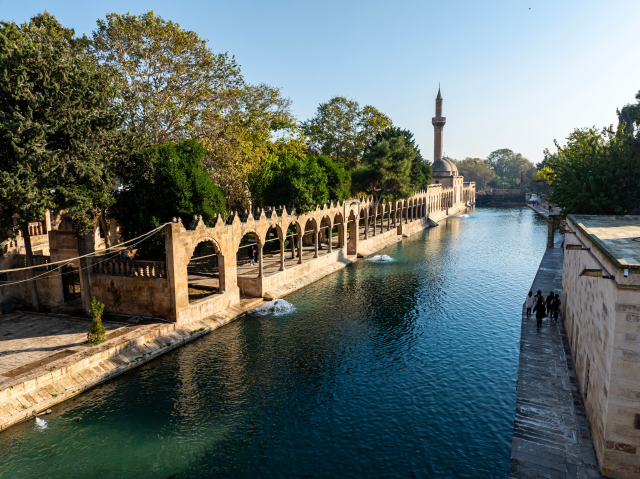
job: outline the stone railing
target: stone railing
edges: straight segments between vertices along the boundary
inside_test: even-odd
[[[34,266],[42,266],[35,269],[40,271],[44,270],[48,271],[52,268],[48,265],[50,262],[50,256],[40,255],[33,255],[33,262]],[[15,256],[16,260],[15,264],[17,268],[25,267],[27,266],[26,255],[22,254],[18,254]]]
[[[28,227],[30,236],[37,236],[46,234],[46,228],[41,224],[43,223],[30,223]]]
[[[167,278],[166,263],[162,262],[135,260],[101,260],[100,257],[96,257],[92,265],[92,274],[97,274],[119,276],[141,277],[162,278]]]

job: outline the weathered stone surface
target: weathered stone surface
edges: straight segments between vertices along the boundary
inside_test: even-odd
[[[510,477],[515,479],[547,477],[552,478],[596,478],[600,476],[585,411],[580,394],[562,318],[556,323],[545,318],[541,330],[537,331],[535,315],[527,319],[523,308],[515,417],[510,472]],[[562,250],[557,247],[546,251],[532,286],[534,293],[540,290],[546,295],[551,291],[560,292],[562,285]]]

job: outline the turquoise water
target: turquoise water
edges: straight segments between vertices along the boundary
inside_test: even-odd
[[[390,264],[361,261],[285,298],[297,308],[285,316],[250,316],[230,324],[190,344],[54,408],[43,431],[31,420],[0,434],[0,477],[64,477],[185,478],[189,477],[294,478],[491,478],[508,476],[517,376],[521,307],[545,249],[547,224],[527,208],[480,208],[468,217],[455,217],[380,252],[395,259]]]

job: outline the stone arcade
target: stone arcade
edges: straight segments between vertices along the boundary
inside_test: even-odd
[[[245,296],[273,298],[303,286],[387,245],[463,210],[475,202],[475,183],[464,183],[454,164],[442,157],[442,98],[439,90],[434,125],[436,132],[436,154],[440,155],[434,163],[434,183],[408,199],[390,203],[373,197],[348,200],[342,203],[322,205],[304,215],[283,206],[231,215],[225,220],[219,216],[209,228],[197,216],[188,229],[179,219],[165,226],[166,262],[139,261],[112,259],[102,250],[118,243],[117,224],[98,221],[91,246],[97,255],[90,260],[89,274],[75,274],[70,285],[71,270],[46,264],[78,256],[78,244],[70,224],[64,217],[49,218],[42,224],[33,224],[32,240],[38,253],[36,264],[41,265],[36,275],[51,271],[36,279],[41,304],[50,307],[63,307],[70,303],[88,304],[89,294],[105,304],[108,313],[147,317],[156,317],[179,323],[202,319],[236,304]],[[23,265],[22,240],[3,243],[0,268],[7,269]],[[2,300],[12,297],[30,301],[29,281],[2,287]],[[207,273],[194,272],[189,265],[203,258],[211,258],[213,267]],[[243,264],[246,248],[255,245],[258,255],[257,266]],[[264,246],[268,241],[279,242],[279,255],[264,257]],[[6,282],[28,279],[25,271],[8,272]],[[208,255],[193,254],[201,243],[207,243]],[[189,295],[199,289],[209,293],[195,299]],[[287,237],[292,245],[291,251],[284,251]]]

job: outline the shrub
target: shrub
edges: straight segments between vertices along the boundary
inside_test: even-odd
[[[92,324],[90,330],[87,335],[87,344],[92,345],[100,344],[106,340],[106,330],[102,324],[101,319],[105,306],[93,297],[89,314],[92,318]]]

